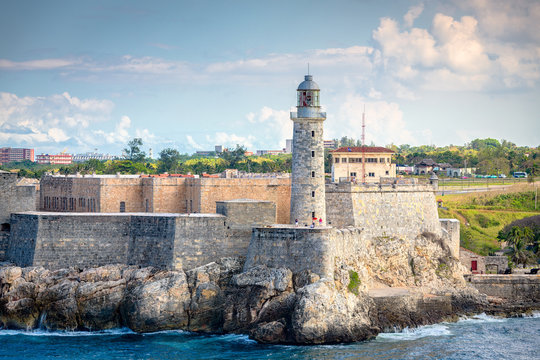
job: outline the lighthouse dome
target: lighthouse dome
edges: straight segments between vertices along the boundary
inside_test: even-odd
[[[317,83],[313,81],[313,79],[312,75],[305,75],[305,80],[301,83],[299,85],[297,90],[320,90],[318,85]]]

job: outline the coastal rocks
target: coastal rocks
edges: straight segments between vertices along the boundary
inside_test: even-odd
[[[258,266],[241,273],[233,276],[227,291],[227,296],[224,311],[224,319],[223,330],[227,332],[246,332],[252,329],[259,323],[266,321],[275,321],[277,317],[290,311],[291,305],[294,301],[292,281],[292,273],[289,269],[281,268],[268,268],[265,266]],[[291,293],[293,297],[288,297]]]
[[[299,289],[297,295],[298,299],[295,305],[292,315],[290,332],[295,343],[308,344],[314,344],[348,342],[364,340],[374,337],[379,331],[373,327],[369,314],[373,304],[370,298],[363,295],[356,295],[350,292],[337,291],[333,281],[322,280]]]
[[[35,284],[28,282],[22,277],[24,271],[19,267],[9,266],[0,269],[0,326],[13,328],[26,329],[32,329],[37,325],[39,317],[39,312],[36,307],[35,300],[35,295],[37,291]]]
[[[186,275],[180,271],[170,271],[166,272],[159,272],[149,279],[145,281],[134,281],[128,285],[126,296],[120,310],[126,325],[131,329],[138,332],[151,332],[160,330],[186,328],[189,322],[187,310],[190,303],[190,295]],[[132,277],[136,279],[142,275],[135,272]]]
[[[218,332],[222,331],[223,321],[223,310],[225,303],[225,289],[228,285],[232,276],[241,272],[243,264],[243,260],[238,258],[222,258],[220,261],[211,263],[186,272],[189,287],[191,295],[191,299],[188,310],[190,320],[188,329],[192,331],[214,332]]]

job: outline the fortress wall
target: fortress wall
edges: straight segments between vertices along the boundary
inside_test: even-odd
[[[221,178],[200,178],[199,181],[200,196],[199,204],[201,213],[214,213],[216,209],[216,202],[221,201],[237,199],[253,199],[267,201],[271,201],[276,204],[277,222],[281,224],[289,224],[290,200],[291,189],[290,184],[290,178],[233,178],[229,179]]]
[[[447,244],[448,244],[452,255],[458,259],[459,259],[460,255],[460,224],[459,220],[455,219],[440,219],[440,223],[443,230],[443,234]]]
[[[28,185],[24,186],[17,186],[17,174],[13,173],[5,172],[0,171],[0,224],[6,224],[10,222],[10,217],[12,212],[31,211],[36,209],[36,203],[37,191],[35,186]]]
[[[30,215],[12,214],[11,217],[11,226],[10,241],[8,247],[6,259],[16,263],[18,266],[25,267],[34,265],[34,258],[35,246],[37,242],[39,220],[39,216],[34,214]]]
[[[349,226],[361,228],[367,237],[378,237],[382,236],[401,237],[407,236],[413,238],[425,231],[434,233],[440,236],[442,235],[434,194],[432,188],[427,186],[399,186],[395,187],[387,186],[380,187],[376,186],[366,186],[346,183],[326,185],[326,201],[328,221],[336,228],[343,228]]]
[[[127,261],[129,265],[151,266],[170,269],[173,263],[176,219],[176,215],[165,214],[163,215],[150,215],[146,216],[142,215],[139,216],[133,215],[130,220],[130,232]]]
[[[145,208],[143,201],[142,179],[138,177],[132,178],[116,178],[101,178],[99,198],[99,205],[97,212],[110,213],[115,213],[120,211],[120,202],[125,202],[125,212],[144,212]]]
[[[192,215],[181,215],[176,218],[176,229],[174,243],[174,257],[172,266],[177,269],[191,269],[217,260],[222,257],[235,256],[245,256],[248,239],[236,238],[231,237],[227,230],[226,219],[224,216],[215,214],[194,214]]]
[[[43,266],[49,269],[64,268],[70,266],[93,267],[117,263],[126,263],[129,232],[129,216],[117,214],[113,215],[49,213],[31,212],[33,213],[13,214],[10,244],[8,251],[8,259],[20,266]]]
[[[187,211],[185,200],[186,200],[186,178],[173,177],[161,178],[149,177],[151,178],[143,178],[143,205],[145,206],[147,199],[149,203],[149,208],[148,212],[163,213],[186,213]]]
[[[258,265],[265,265],[269,267],[283,267],[288,268],[295,274],[308,270],[321,276],[333,278],[334,268],[334,251],[332,246],[336,234],[336,230],[328,227],[312,228],[288,226],[283,227],[261,228],[254,228],[248,250],[244,271]]]
[[[481,293],[491,296],[497,297],[509,300],[524,300],[534,302],[540,301],[540,275],[475,275],[470,276],[468,279],[469,283]]]
[[[91,199],[95,200],[97,209],[99,209],[100,178],[78,177],[74,177],[44,176],[40,182],[40,200],[39,211],[57,211],[86,212],[90,211],[89,203]],[[76,202],[75,209],[62,208],[62,199],[74,198]],[[45,199],[47,196],[50,200],[49,207],[46,206]],[[79,199],[84,199],[84,206],[80,203]],[[54,197],[58,199],[56,202],[53,202]]]
[[[9,242],[9,232],[0,232],[0,262],[5,260],[7,253]]]

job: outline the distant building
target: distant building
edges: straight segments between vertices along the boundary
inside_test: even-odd
[[[71,154],[58,154],[54,155],[50,154],[41,154],[36,156],[36,162],[40,164],[45,164],[64,165],[68,165],[72,163],[73,162],[73,158]]]
[[[423,159],[423,160],[416,164],[415,165],[415,170],[414,172],[416,175],[431,174],[433,173],[435,167],[437,167],[437,163],[431,159]]]
[[[223,152],[223,145],[215,145],[215,151],[216,153],[220,153]]]
[[[34,161],[34,149],[22,148],[18,148],[4,147],[0,149],[0,164],[5,164],[11,162],[22,161],[27,160]]]
[[[391,161],[391,157],[394,151],[383,147],[367,147],[342,147],[331,152],[332,156],[332,182],[351,181],[371,183],[379,182],[381,177],[387,177],[396,178],[396,166]],[[366,179],[362,180],[362,170]],[[365,158],[365,166],[363,166],[362,159]]]
[[[215,152],[213,151],[196,151],[195,155],[204,156],[209,156],[215,154]]]
[[[451,167],[446,169],[446,175],[449,177],[457,177],[470,176],[476,172],[476,168],[455,168]]]
[[[448,163],[439,163],[434,170],[435,171],[440,174],[441,173],[446,173],[448,169],[452,167],[452,165]]]
[[[414,172],[414,166],[402,165],[396,165],[396,172],[399,174],[410,174]]]
[[[286,139],[286,142],[285,153],[290,154],[292,153],[292,149],[293,145],[292,147],[293,140],[291,139]]]
[[[336,140],[324,140],[323,143],[324,148],[327,149],[336,149],[338,144]]]
[[[73,155],[72,161],[75,162],[84,162],[93,159],[99,160],[100,161],[113,160],[117,158],[118,157],[113,155],[107,154],[103,154],[91,152],[86,152],[88,153]]]
[[[285,151],[283,150],[256,150],[256,154],[257,156],[270,155],[276,155],[285,153]]]

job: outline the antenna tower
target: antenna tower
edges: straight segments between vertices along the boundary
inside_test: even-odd
[[[365,153],[365,104],[364,106],[364,110],[362,114],[362,133],[361,137],[362,149],[362,184],[366,182],[365,176],[366,178],[365,169],[365,164],[366,160]]]

